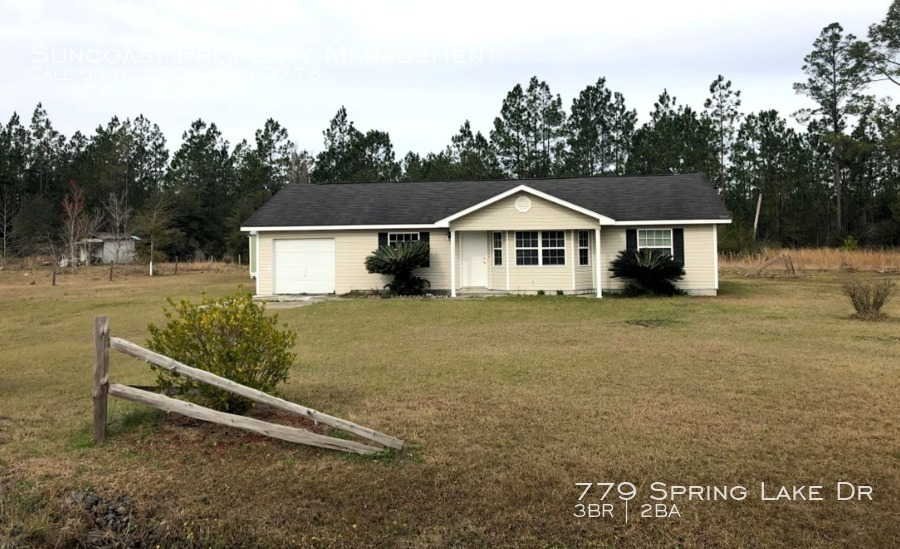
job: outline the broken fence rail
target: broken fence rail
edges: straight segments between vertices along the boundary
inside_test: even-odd
[[[371,454],[381,452],[382,448],[313,433],[304,429],[294,428],[217,411],[201,406],[140,389],[108,382],[109,348],[180,375],[229,391],[257,402],[354,434],[395,450],[401,450],[404,444],[402,440],[359,425],[268,394],[221,377],[206,371],[194,368],[120,338],[109,336],[109,317],[99,316],[94,318],[95,361],[93,394],[94,408],[94,440],[101,441],[105,439],[107,418],[107,395],[146,405],[168,412],[174,412],[193,418],[234,427],[280,439],[309,445],[361,454]]]

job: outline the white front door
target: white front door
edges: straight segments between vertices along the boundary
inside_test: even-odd
[[[461,287],[487,287],[487,232],[459,232],[460,239]]]

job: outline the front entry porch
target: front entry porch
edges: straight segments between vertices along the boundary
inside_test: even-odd
[[[595,226],[581,229],[555,230],[458,230],[451,228],[449,234],[450,243],[451,297],[459,295],[477,295],[558,293],[602,296],[603,269],[597,267],[602,264],[600,257],[600,228]]]

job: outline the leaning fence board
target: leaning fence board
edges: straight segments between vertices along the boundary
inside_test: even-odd
[[[786,271],[793,275],[796,274],[791,257],[785,254],[776,257],[770,260],[750,271],[746,275],[747,277],[756,276],[765,269],[777,263],[782,263],[784,266]]]
[[[234,393],[264,404],[305,417],[311,420],[355,434],[394,449],[401,450],[405,442],[401,440],[343,419],[337,418],[285,400],[221,377],[206,371],[191,367],[165,356],[151,351],[121,338],[111,337],[110,348],[172,372]]]
[[[216,411],[200,406],[161,395],[114,383],[107,386],[109,395],[169,412],[173,412],[196,419],[233,427],[292,442],[365,455],[381,452],[380,448],[359,443],[316,434],[302,429],[273,424],[259,420]]]

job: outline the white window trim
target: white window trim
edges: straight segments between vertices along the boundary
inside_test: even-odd
[[[574,236],[577,252],[577,266],[591,266],[590,240],[590,231],[584,230],[576,230]],[[581,246],[580,239],[581,232],[587,236],[587,241],[585,246]],[[581,250],[586,250],[587,262],[582,264],[581,261]]]
[[[387,244],[389,245],[397,243],[396,236],[401,235],[415,235],[415,238],[407,240],[400,240],[403,241],[420,241],[421,232],[387,232]],[[394,242],[392,242],[392,236],[394,236]]]
[[[518,264],[518,255],[515,256],[515,266],[520,268],[547,267],[566,267],[569,253],[566,248],[567,235],[565,230],[523,230],[512,232],[512,239],[515,251],[522,250],[538,250],[538,263],[531,265]],[[516,233],[525,233],[529,233],[533,232],[537,233],[537,247],[519,247],[516,242]],[[563,246],[543,247],[543,233],[556,232],[562,233],[563,239]],[[551,264],[544,264],[543,259],[543,250],[563,250],[563,263]]]
[[[655,228],[651,229],[637,229],[637,247],[638,251],[645,249],[659,249],[668,250],[671,257],[674,257],[674,239],[673,230],[670,228]],[[646,231],[668,231],[670,244],[669,246],[640,246],[641,238],[641,233]]]
[[[493,231],[490,236],[491,240],[492,260],[492,265],[495,267],[502,267],[504,262],[503,251],[503,232],[497,231]],[[496,253],[499,249],[500,253],[500,264],[498,265],[496,261]],[[495,237],[499,234],[500,238],[499,247],[497,245],[497,241]]]

